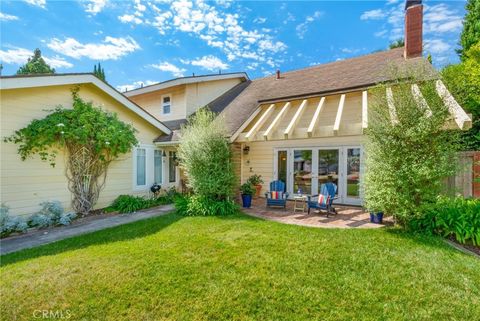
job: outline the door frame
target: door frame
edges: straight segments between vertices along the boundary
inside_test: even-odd
[[[287,151],[287,156],[286,191],[290,193],[290,198],[293,198],[294,192],[294,172],[293,168],[294,164],[294,150],[312,150],[312,175],[311,190],[312,194],[319,194],[318,175],[318,150],[338,150],[338,182],[338,199],[334,202],[340,204],[361,205],[363,202],[363,191],[360,184],[359,198],[348,197],[347,192],[347,149],[360,148],[360,182],[362,181],[365,169],[364,160],[364,150],[362,144],[356,144],[354,145],[334,145],[287,147],[277,147],[273,148],[273,176],[274,180],[278,180],[278,151]]]

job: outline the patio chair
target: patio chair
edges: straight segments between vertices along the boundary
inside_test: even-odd
[[[308,214],[310,214],[310,209],[316,209],[321,211],[324,210],[327,214],[327,218],[331,214],[336,214],[336,210],[332,206],[333,201],[339,197],[336,196],[337,185],[333,183],[329,182],[321,185],[320,191],[322,192],[318,195],[307,196],[307,200]]]
[[[280,180],[275,180],[277,181],[272,181],[270,184],[270,189],[269,191],[265,193],[266,201],[266,206],[269,207],[281,207],[286,208],[286,203],[288,196],[288,192],[285,192],[285,183]]]

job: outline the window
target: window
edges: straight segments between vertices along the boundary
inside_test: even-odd
[[[169,154],[169,182],[176,182],[176,152],[170,151]]]
[[[162,151],[158,150],[155,150],[154,153],[154,179],[155,183],[160,184],[162,184]]]
[[[145,186],[146,184],[146,150],[143,148],[138,148],[136,151],[136,185],[139,186]]]
[[[162,110],[163,114],[170,114],[171,110],[171,100],[170,96],[166,96],[162,97]]]

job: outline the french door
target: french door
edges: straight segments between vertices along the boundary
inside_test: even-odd
[[[322,184],[329,182],[334,182],[337,186],[337,203],[346,204],[359,205],[362,203],[360,187],[361,172],[363,168],[362,160],[363,152],[360,146],[342,146],[338,147],[291,148],[282,149],[280,148],[274,150],[274,178],[285,182],[287,191],[292,195],[298,193],[313,195],[318,194]]]

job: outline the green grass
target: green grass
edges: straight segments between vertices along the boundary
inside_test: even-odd
[[[182,217],[170,215],[138,222],[7,255],[2,257],[0,316],[1,320],[31,320],[34,310],[69,311],[72,320],[329,320],[480,320],[480,260],[449,247],[439,238],[410,235],[395,229],[361,230],[319,229],[281,224],[240,215],[225,218],[211,217]]]

